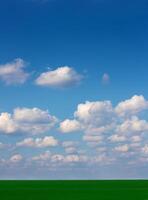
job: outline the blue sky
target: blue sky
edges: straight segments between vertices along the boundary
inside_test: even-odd
[[[0,179],[45,179],[89,179],[120,178],[147,178],[148,146],[148,139],[147,135],[148,129],[148,94],[147,90],[148,80],[148,60],[147,56],[148,48],[148,4],[146,0],[111,1],[107,0],[79,0],[74,1],[62,0],[6,0],[0,2],[0,88],[1,92],[0,105]]]

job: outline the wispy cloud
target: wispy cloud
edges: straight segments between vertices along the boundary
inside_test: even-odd
[[[16,59],[11,62],[4,64],[0,65],[0,79],[7,85],[18,84],[22,84],[28,79],[29,75],[29,73],[25,72],[25,68],[27,64],[23,59],[19,58]]]
[[[102,84],[109,84],[110,80],[110,78],[109,74],[105,73],[104,73],[102,77]]]

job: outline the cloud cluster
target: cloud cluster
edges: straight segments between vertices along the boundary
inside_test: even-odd
[[[111,101],[104,101],[88,102],[82,103],[77,106],[77,110],[74,113],[74,119],[66,119],[60,123],[60,131],[63,133],[79,132],[83,133],[82,140],[90,147],[97,149],[97,152],[102,152],[102,148],[108,155],[108,153],[118,157],[127,155],[129,156],[138,154],[141,158],[140,152],[147,152],[147,146],[146,146],[148,142],[147,138],[148,126],[148,121],[145,119],[141,119],[140,115],[141,116],[146,116],[141,114],[141,112],[145,112],[143,114],[148,110],[148,101],[142,96],[135,95],[131,98],[127,100],[120,102],[113,108]],[[143,144],[145,146],[142,148]],[[115,151],[117,153],[114,155]]]
[[[38,108],[15,108],[12,114],[5,112],[4,114],[4,112],[0,114],[0,131],[1,133],[10,134],[22,132],[23,133],[30,133],[34,134],[43,133],[50,130],[57,122],[58,121],[56,117],[49,114],[49,112],[47,111],[42,110]]]
[[[119,103],[116,107],[115,110],[118,115],[122,117],[126,117],[137,114],[143,110],[144,110],[148,109],[148,101],[146,101],[142,95],[140,96],[135,95],[135,96],[132,97],[132,98]]]
[[[52,154],[48,151],[45,151],[47,152],[37,155],[39,156],[35,156],[31,159],[34,161],[46,161],[46,165],[48,160],[48,164],[53,165],[56,163],[57,167],[59,165],[66,165],[72,163],[82,163],[87,161],[87,157],[85,156],[74,154],[67,155],[59,154]]]
[[[112,165],[123,162],[128,165],[132,165],[136,163],[140,164],[148,162],[148,139],[147,135],[148,129],[148,122],[146,119],[146,113],[148,109],[148,101],[142,96],[135,95],[130,99],[120,102],[115,106],[112,105],[111,101],[96,101],[92,102],[88,101],[84,103],[78,104],[77,108],[73,115],[73,119],[67,119],[59,122],[55,116],[51,116],[48,111],[42,110],[38,108],[15,108],[12,114],[8,113],[1,113],[0,118],[0,132],[2,133],[10,134],[20,132],[35,134],[38,133],[45,133],[42,137],[33,136],[24,138],[16,142],[14,146],[14,149],[21,152],[24,148],[32,148],[33,155],[26,157],[20,153],[15,154],[6,159],[4,158],[0,160],[0,163],[19,164],[23,160],[29,166],[36,166],[47,169],[62,167],[65,169],[67,167],[89,167],[107,165]],[[52,135],[48,136],[48,132],[57,122],[60,126],[56,130],[56,137]],[[48,147],[55,147],[50,149],[50,152]],[[70,140],[64,139],[66,138],[70,138]],[[3,147],[3,143],[1,142],[1,146]],[[3,152],[5,148],[1,148]],[[65,135],[59,132],[66,133]],[[73,135],[68,134],[73,132]]]
[[[97,134],[101,134],[113,131],[121,134],[123,133],[124,134],[128,132],[138,132],[147,131],[148,129],[148,123],[146,120],[142,120],[138,118],[138,114],[142,111],[148,109],[148,101],[145,100],[143,96],[139,96],[135,95],[130,99],[120,103],[115,107],[113,107],[111,102],[109,101],[105,101],[87,102],[77,105],[77,109],[74,113],[74,119],[67,119],[60,123],[60,128],[61,132],[66,132],[83,131],[87,134],[90,135]],[[119,139],[119,136],[118,139],[116,134],[109,139],[117,140],[123,140],[123,137]]]
[[[46,86],[52,88],[65,88],[73,86],[80,84],[81,80],[83,79],[83,75],[79,74],[74,68],[67,66],[61,66],[54,70],[44,72],[39,75],[40,76],[35,79],[35,84],[41,86]],[[0,80],[1,80],[7,85],[11,85],[22,84],[26,82],[30,75],[30,73],[26,72],[25,67],[26,69],[27,64],[24,60],[20,58],[17,58],[12,61],[4,64],[1,64],[0,67]]]
[[[53,147],[58,145],[58,141],[52,136],[46,136],[43,138],[35,138],[37,139],[31,138],[27,138],[22,141],[18,142],[16,145],[16,146],[21,147],[29,147],[40,148],[49,147]]]
[[[112,105],[110,101],[106,101],[100,102],[101,101],[91,102],[87,101],[87,102],[78,105],[77,108],[77,109],[74,114],[74,119],[67,119],[60,123],[60,130],[63,132],[72,132],[80,130],[84,130],[88,132],[91,131],[103,132],[107,128],[107,125],[109,126],[114,120],[115,116],[114,109],[113,111]],[[106,127],[104,127],[104,123],[106,126]]]

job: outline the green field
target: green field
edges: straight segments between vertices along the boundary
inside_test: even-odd
[[[133,181],[133,180],[129,181],[125,180],[126,181],[119,181],[0,181],[0,199],[5,200],[51,200],[99,200],[97,199],[104,200],[148,200],[148,181],[138,180]]]

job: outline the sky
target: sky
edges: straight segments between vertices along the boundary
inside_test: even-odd
[[[1,93],[0,102],[0,179],[148,179],[148,173],[148,92],[147,88],[148,82],[148,55],[148,2],[144,0],[128,0],[122,1],[114,0],[0,0],[0,89]]]

